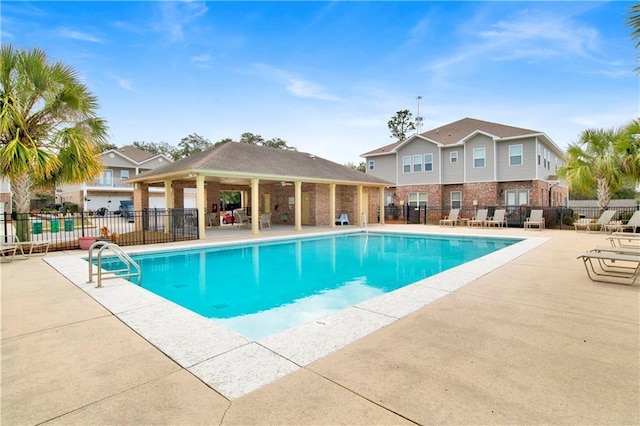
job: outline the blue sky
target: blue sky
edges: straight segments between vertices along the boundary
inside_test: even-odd
[[[619,126],[640,115],[636,52],[624,19],[631,2],[481,2],[148,2],[49,2],[1,2],[1,41],[22,48],[42,47],[51,57],[73,66],[90,90],[100,99],[100,114],[108,120],[112,142],[120,146],[136,141],[176,143],[194,132],[214,142],[227,137],[237,140],[244,131],[284,139],[290,145],[340,163],[364,161],[358,155],[392,142],[386,122],[400,109],[410,109],[415,116],[419,96],[424,131],[468,116],[544,132],[562,148],[576,139],[584,128]]]

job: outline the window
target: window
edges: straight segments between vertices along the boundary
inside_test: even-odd
[[[416,172],[421,172],[422,170],[422,155],[414,155],[413,158],[413,171]]]
[[[427,197],[427,193],[415,192],[411,192],[413,193],[409,193],[409,203],[408,201],[409,206],[418,207],[418,206],[422,207],[426,207],[428,198]]]
[[[544,150],[543,163],[543,167],[546,168],[547,168],[547,151],[545,148]]]
[[[541,163],[541,149],[540,144],[537,144],[537,164],[540,165]]]
[[[473,151],[474,168],[484,168],[485,166],[485,148],[474,148]]]
[[[521,145],[510,145],[509,148],[509,165],[512,166],[518,166],[523,164],[523,156],[522,152],[523,150],[523,146]]]
[[[506,206],[514,206],[527,205],[529,198],[529,194],[528,190],[506,190]]]
[[[458,161],[458,151],[451,151],[450,154],[450,163],[457,163]]]
[[[98,186],[113,186],[113,172],[114,171],[106,169],[108,170],[104,170],[100,177],[98,179],[98,183],[97,181]]]
[[[403,172],[406,173],[410,173],[411,171],[411,157],[409,156],[404,156],[403,159]]]
[[[428,171],[432,171],[433,169],[433,154],[425,154],[424,157],[424,168],[425,172]]]
[[[461,209],[462,207],[462,192],[460,191],[453,191],[450,193],[451,203],[451,208],[454,209]]]
[[[374,170],[375,166],[375,161],[373,160],[369,160],[368,165],[369,170]]]
[[[121,170],[120,173],[120,179],[123,180],[128,179],[129,177],[129,170]]]

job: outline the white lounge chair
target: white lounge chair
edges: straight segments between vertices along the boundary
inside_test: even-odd
[[[605,210],[596,222],[591,221],[589,222],[574,222],[574,226],[576,231],[583,229],[588,232],[605,232],[605,225],[609,224],[617,212],[616,210]]]
[[[34,254],[46,255],[49,249],[50,243],[48,240],[36,241],[22,241],[15,235],[7,235],[5,236],[0,236],[3,244],[8,245],[15,245],[22,255],[27,258]]]
[[[487,226],[506,227],[506,219],[505,217],[506,213],[506,209],[496,209],[493,217],[484,221],[484,226]]]
[[[614,232],[611,236],[607,238],[610,242],[613,247],[621,247],[640,248],[640,234],[619,232]]]
[[[476,216],[469,220],[469,226],[484,226],[484,222],[487,220],[488,210],[489,209],[480,209],[476,212]]]
[[[636,210],[627,222],[626,224],[623,224],[616,227],[616,231],[623,232],[628,229],[631,233],[636,233],[638,228],[640,228],[640,210]]]
[[[260,221],[259,222],[261,230],[266,228],[270,229],[272,228],[271,219],[271,213],[263,213],[260,217]]]
[[[0,258],[2,262],[11,262],[14,260],[16,252],[18,248],[18,245],[14,243],[4,241],[4,237],[0,237],[2,239],[0,242]]]
[[[635,283],[640,273],[640,254],[626,254],[598,251],[589,251],[578,256],[578,259],[582,259],[589,278],[593,281],[631,285]]]
[[[448,225],[453,226],[457,225],[459,213],[460,209],[451,209],[449,215],[439,221],[439,224],[442,226]]]
[[[531,227],[537,226],[539,230],[545,229],[545,220],[543,216],[543,210],[537,209],[535,210],[531,210],[529,218],[524,222],[524,229],[531,229]]]
[[[347,213],[341,213],[341,215],[335,220],[335,224],[345,225],[350,225],[348,215]]]
[[[248,227],[251,222],[250,221],[249,217],[243,212],[238,210],[234,214],[234,224],[237,225],[238,229],[243,226],[244,226]]]

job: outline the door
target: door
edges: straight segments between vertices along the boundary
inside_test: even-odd
[[[263,194],[262,211],[262,213],[269,213],[271,212],[270,199],[270,194]]]
[[[311,225],[310,212],[310,196],[308,192],[302,192],[301,195],[302,198],[301,203],[301,225]]]

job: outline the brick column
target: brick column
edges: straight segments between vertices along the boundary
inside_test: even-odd
[[[142,211],[149,208],[149,190],[148,184],[142,183],[135,183],[134,186],[133,196],[134,200],[134,216],[135,220],[134,227],[136,232],[142,232],[144,228],[143,225],[143,220]]]

